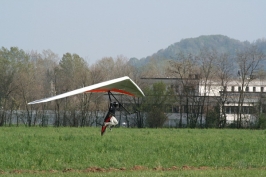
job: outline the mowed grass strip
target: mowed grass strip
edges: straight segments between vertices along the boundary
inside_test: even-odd
[[[114,128],[111,133],[108,129],[104,135],[100,137],[100,128],[72,128],[68,127],[64,128],[16,127],[0,127],[0,171],[25,170],[57,170],[72,169],[83,170],[92,167],[96,167],[108,169],[112,168],[119,169],[121,168],[130,170],[136,166],[141,166],[150,169],[157,168],[184,167],[203,167],[220,168],[227,167],[235,169],[251,169],[255,168],[260,169],[265,167],[266,153],[266,131],[262,130],[201,129],[138,129]]]
[[[43,172],[45,171],[35,172],[19,172],[21,173],[8,172],[1,174],[1,177],[10,176],[16,176],[37,177],[35,176],[42,177],[74,177],[72,176],[79,177],[89,177],[87,176],[94,177],[101,177],[105,176],[112,177],[147,177],[155,177],[170,176],[177,177],[175,176],[190,177],[195,177],[193,176],[202,177],[215,177],[219,176],[232,177],[265,177],[266,173],[266,170],[258,169],[209,169],[207,170],[179,170],[167,171],[145,170],[135,171],[129,170],[125,171],[91,172],[73,171],[69,172],[55,171]]]

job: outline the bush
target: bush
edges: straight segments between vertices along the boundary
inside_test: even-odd
[[[261,129],[266,129],[266,114],[264,113],[263,113],[259,115],[258,120],[258,128]]]
[[[163,127],[164,124],[167,119],[167,115],[160,109],[158,108],[156,108],[147,113],[147,120],[146,120],[149,127],[152,128],[159,128]]]

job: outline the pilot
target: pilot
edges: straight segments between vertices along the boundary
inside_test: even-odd
[[[117,108],[118,104],[117,102],[112,102],[114,103],[110,103],[109,112],[108,110],[108,115],[105,119],[104,122],[104,126],[109,126],[110,128],[111,131],[111,127],[117,125],[118,123],[117,119],[115,117],[115,112]]]

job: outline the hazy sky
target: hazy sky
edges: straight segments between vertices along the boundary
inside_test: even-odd
[[[44,50],[49,49],[56,53],[61,57],[65,52],[75,53],[87,60],[90,64],[104,57],[111,57],[115,58],[120,55],[130,58],[132,57],[141,58],[151,55],[161,49],[165,49],[172,44],[186,38],[192,38],[204,35],[221,34],[242,41],[246,40],[253,42],[257,39],[266,37],[266,0],[104,0],[0,0],[0,47],[10,48],[11,46],[15,46],[27,52],[34,50],[41,53]]]

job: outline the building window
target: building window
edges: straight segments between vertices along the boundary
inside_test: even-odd
[[[238,91],[240,92],[241,91],[241,87],[238,87]]]
[[[253,87],[253,92],[256,92],[256,87]]]
[[[243,106],[242,109],[242,113],[245,114],[249,114],[249,108],[247,106]]]
[[[180,111],[179,110],[179,106],[175,106],[174,108],[173,106],[173,112],[175,113],[179,113]]]
[[[264,92],[264,87],[261,87],[261,92]]]
[[[246,92],[249,92],[249,87],[246,87]]]
[[[249,107],[249,113],[251,114],[255,114],[256,112],[255,108],[253,107]]]
[[[224,92],[228,91],[227,90],[227,86],[224,86],[223,89]]]
[[[232,92],[234,92],[234,86],[232,86],[231,89]]]
[[[227,114],[231,114],[231,107],[225,107],[225,111]]]

